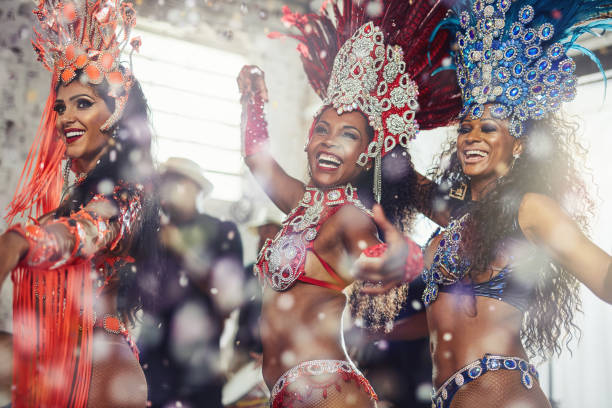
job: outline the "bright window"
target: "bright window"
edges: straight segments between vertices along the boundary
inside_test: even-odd
[[[134,74],[141,83],[151,110],[151,118],[157,138],[156,156],[160,163],[171,157],[183,157],[193,160],[201,166],[205,175],[214,185],[212,198],[231,201],[237,200],[241,194],[241,176],[240,137],[239,130],[241,109],[235,78],[246,60],[240,55],[181,40],[141,31],[134,31],[132,36],[141,36],[143,41],[140,53],[134,53],[133,60]]]

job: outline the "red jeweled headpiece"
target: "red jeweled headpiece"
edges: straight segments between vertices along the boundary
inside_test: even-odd
[[[115,110],[99,130],[108,131],[121,119],[133,81],[132,75],[128,69],[121,68],[119,60],[121,52],[129,40],[129,35],[136,22],[135,12],[131,3],[120,0],[87,0],[75,1],[39,0],[38,5],[32,12],[38,17],[38,27],[34,28],[33,46],[44,67],[53,73],[50,90],[35,140],[28,155],[15,195],[9,206],[7,218],[10,223],[16,215],[35,209],[35,215],[40,215],[58,207],[63,181],[60,162],[64,159],[65,146],[55,130],[56,113],[52,110],[59,84],[66,85],[75,79],[80,69],[88,83],[99,84],[106,79],[109,85],[109,95],[115,99]],[[135,37],[131,42],[133,49],[138,50],[140,39]]]
[[[450,63],[450,33],[436,28],[446,15],[448,8],[442,2],[393,0],[379,1],[360,1],[344,0],[342,10],[334,1],[331,6],[336,23],[334,24],[324,5],[319,14],[299,15],[285,7],[283,21],[298,28],[303,35],[289,35],[299,41],[298,49],[301,55],[305,71],[314,90],[323,100],[324,106],[332,106],[340,113],[357,110],[364,114],[375,131],[373,140],[359,158],[358,164],[365,166],[371,158],[375,160],[374,191],[376,200],[380,202],[381,188],[381,158],[398,144],[407,149],[409,139],[413,139],[419,129],[431,129],[446,125],[455,118],[461,107],[461,95],[453,72],[441,69],[444,62]],[[279,37],[274,32],[272,38]]]

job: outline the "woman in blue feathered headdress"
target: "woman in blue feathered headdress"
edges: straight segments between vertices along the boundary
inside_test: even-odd
[[[455,210],[448,228],[432,240],[427,251],[427,268],[423,274],[426,286],[423,298],[426,305],[431,338],[435,390],[432,403],[437,407],[458,407],[521,405],[525,407],[550,407],[549,403],[538,385],[538,374],[528,358],[536,355],[545,358],[562,349],[562,344],[575,334],[574,312],[580,308],[579,280],[602,299],[612,304],[612,258],[583,235],[592,206],[576,162],[585,152],[576,139],[576,127],[559,113],[561,104],[574,98],[576,91],[575,63],[566,52],[575,47],[594,58],[591,52],[574,43],[580,35],[611,27],[599,17],[612,9],[612,1],[537,1],[481,0],[460,2],[455,7],[458,22],[456,66],[458,80],[463,96],[463,109],[457,137],[442,155],[442,164],[431,172],[436,180],[451,187],[450,195],[464,199],[464,204]]]
[[[575,47],[595,59],[593,53],[574,43],[580,35],[611,27],[611,22],[600,17],[612,9],[612,1],[537,1],[479,0],[458,2],[453,8],[456,14],[441,25],[457,25],[456,72],[464,99],[457,137],[442,154],[440,164],[430,174],[435,181],[450,188],[449,195],[464,202],[452,212],[452,219],[445,231],[433,237],[425,254],[426,268],[422,274],[426,285],[424,293],[434,369],[432,407],[483,407],[551,407],[539,386],[536,369],[527,359],[532,356],[549,357],[575,334],[574,312],[580,308],[579,282],[583,283],[605,302],[612,303],[612,258],[582,234],[593,206],[578,170],[577,161],[585,152],[576,139],[577,127],[558,114],[561,104],[574,98],[576,91],[575,63],[566,52]]]

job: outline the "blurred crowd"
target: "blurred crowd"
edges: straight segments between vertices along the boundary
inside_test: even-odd
[[[165,267],[160,286],[165,289],[154,310],[144,310],[137,341],[140,351],[140,361],[147,379],[150,405],[156,407],[264,407],[268,404],[269,393],[261,374],[262,351],[259,336],[259,320],[262,290],[251,264],[243,265],[243,247],[237,225],[231,221],[224,221],[207,214],[206,199],[213,187],[195,162],[182,158],[171,158],[160,166],[160,188],[162,211],[162,224],[159,235],[164,254]],[[374,338],[358,329],[347,330],[347,342],[350,353],[370,377],[379,394],[381,407],[429,406],[431,364],[427,354],[428,343],[426,338],[407,341]],[[246,233],[256,235],[258,249],[281,230],[281,212],[268,210],[249,225]],[[406,310],[399,318],[410,316],[410,311]],[[420,299],[416,286],[414,299]],[[407,302],[412,311],[415,306]]]

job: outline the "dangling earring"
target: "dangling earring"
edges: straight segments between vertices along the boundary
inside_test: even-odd
[[[306,152],[309,144],[309,140],[308,139],[305,143],[304,147],[303,151],[304,149],[304,152]]]
[[[467,192],[467,184],[462,182],[459,186],[455,188],[451,188],[449,191],[449,197],[460,200],[464,200]]]
[[[64,197],[69,187],[69,180],[71,168],[72,160],[71,158],[67,158],[66,161],[63,173],[63,184],[61,200],[59,201],[63,202]]]
[[[451,184],[458,187],[453,188],[452,186],[449,191],[449,197],[459,200],[464,200],[466,196],[468,187],[467,179],[470,179],[462,172],[458,173],[454,173],[451,177]]]
[[[516,162],[520,157],[520,153],[519,155],[518,153],[513,155],[513,160],[511,164],[510,169],[511,170],[513,169]]]
[[[68,184],[71,169],[72,159],[67,157],[63,174],[64,180],[64,184]]]

